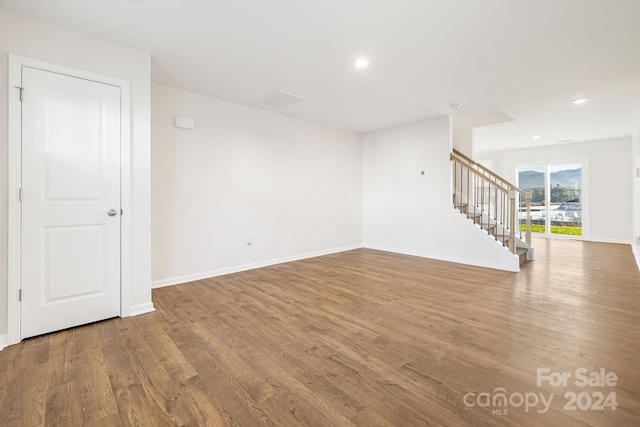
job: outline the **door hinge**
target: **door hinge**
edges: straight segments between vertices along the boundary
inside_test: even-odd
[[[17,87],[15,88],[19,89],[19,99],[21,103],[23,100],[24,88],[22,87]]]
[[[18,193],[19,199],[19,201],[22,202],[23,198],[23,194],[22,189],[21,187],[18,192],[19,194]]]
[[[22,300],[22,289],[19,289],[18,296],[18,301],[21,302]]]
[[[120,209],[120,214],[122,217],[123,213],[123,209]]]

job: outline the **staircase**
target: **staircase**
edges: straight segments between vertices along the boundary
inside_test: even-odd
[[[450,156],[452,165],[453,201],[454,208],[486,233],[487,237],[519,257],[521,266],[526,261],[532,261],[535,257],[535,252],[531,242],[530,211],[531,191],[525,192],[484,166],[476,162],[454,149]]]

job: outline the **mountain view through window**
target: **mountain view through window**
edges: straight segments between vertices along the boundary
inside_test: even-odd
[[[535,166],[517,167],[518,186],[522,189],[532,191],[531,208],[531,216],[532,232],[548,234],[573,235],[582,236],[582,165],[578,163],[566,163]],[[520,228],[524,230],[526,219],[526,210],[525,201],[521,197],[520,204]]]

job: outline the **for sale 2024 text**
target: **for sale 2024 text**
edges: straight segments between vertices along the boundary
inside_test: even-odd
[[[600,390],[606,388],[613,388],[617,386],[618,378],[614,372],[607,372],[604,367],[597,371],[590,371],[585,368],[579,368],[573,372],[553,372],[548,368],[537,368],[537,386],[540,387],[546,382],[553,387],[567,387],[570,383],[574,386],[580,388],[588,387],[597,390],[591,391],[583,391],[579,392],[571,391],[564,392],[563,398],[568,401],[564,406],[564,410],[593,410],[600,411],[606,408],[615,410],[618,405],[615,391],[610,391],[605,395],[605,391]]]

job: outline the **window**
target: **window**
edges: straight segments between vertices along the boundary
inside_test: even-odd
[[[531,223],[532,232],[541,233],[548,235],[563,235],[582,236],[583,219],[582,196],[582,164],[578,162],[517,167],[516,174],[518,187],[524,190],[531,190],[532,194],[531,203]],[[521,196],[519,221],[521,231],[526,227],[526,211],[525,200]]]

